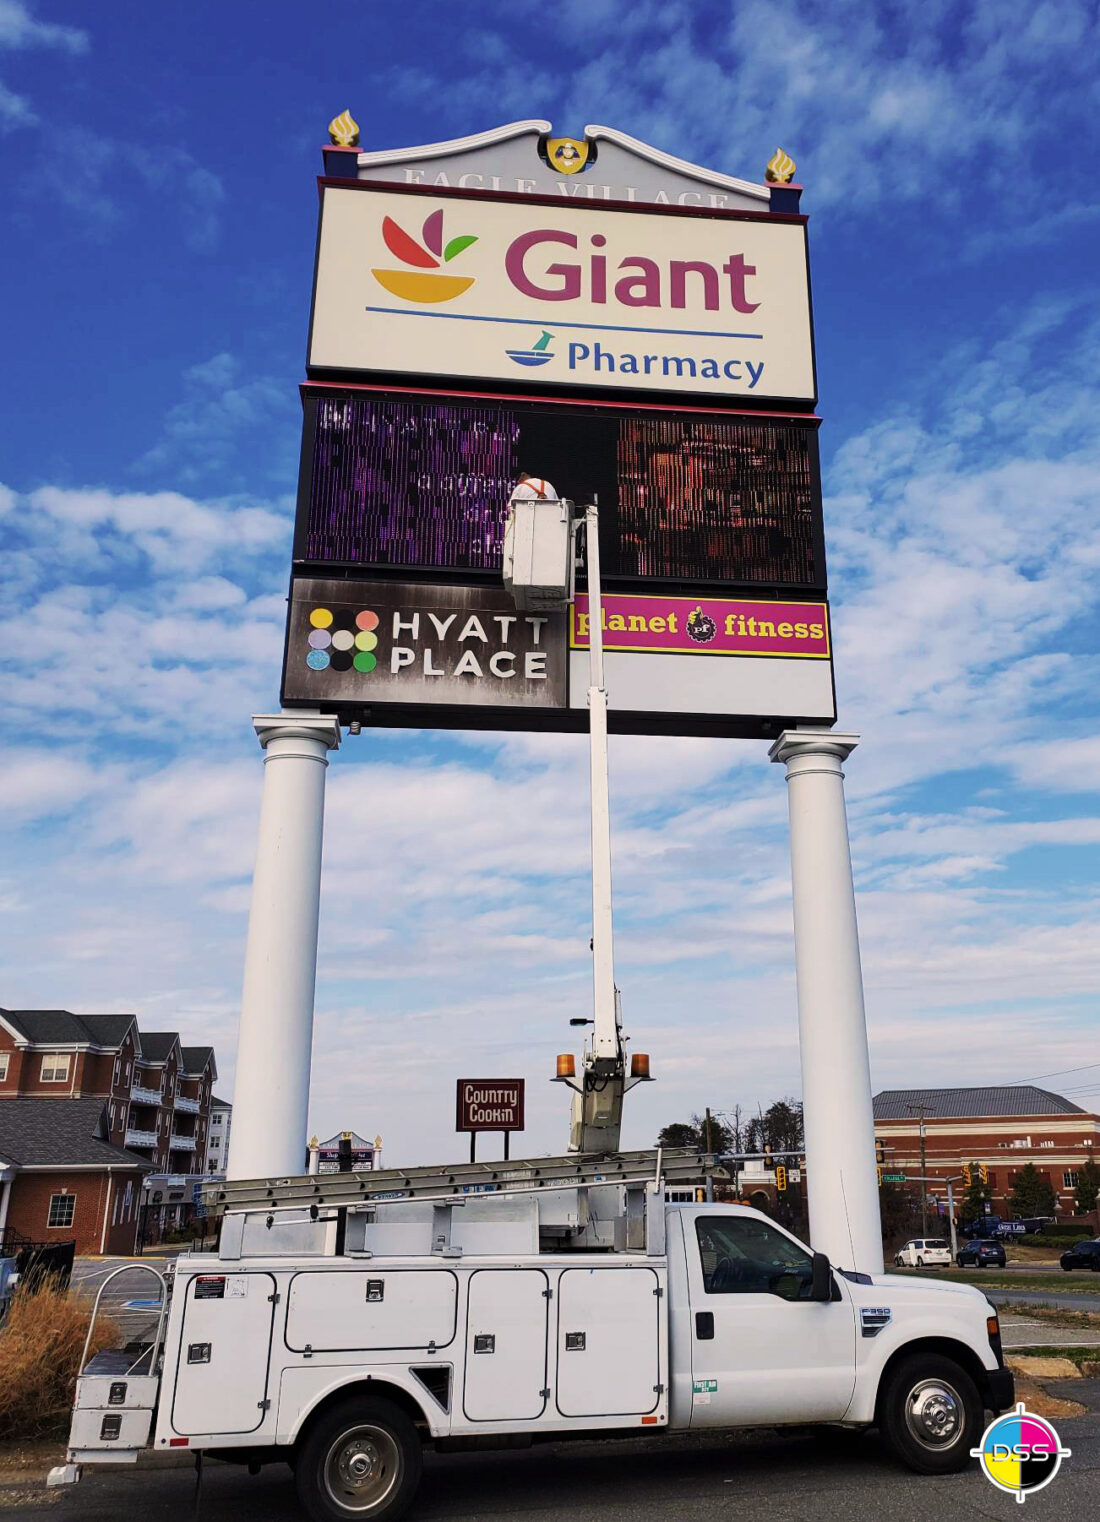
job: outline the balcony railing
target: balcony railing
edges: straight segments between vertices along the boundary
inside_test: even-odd
[[[174,1103],[175,1109],[180,1112],[198,1114],[200,1111],[200,1105],[198,1100],[181,1094],[177,1094]]]
[[[135,1083],[131,1090],[131,1100],[136,1103],[160,1106],[162,1097],[160,1089],[152,1089]]]
[[[185,1150],[190,1151],[195,1149],[195,1139],[194,1135],[186,1135],[173,1132],[170,1138],[170,1150]]]
[[[125,1142],[127,1146],[155,1148],[157,1144],[157,1132],[150,1130],[142,1130],[128,1126],[125,1135]]]

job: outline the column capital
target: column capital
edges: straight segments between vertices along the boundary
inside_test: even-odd
[[[320,741],[330,750],[338,749],[341,741],[339,721],[335,716],[306,711],[301,713],[284,713],[277,715],[254,715],[252,722],[261,746],[266,749],[270,742],[276,739],[306,739]]]
[[[859,744],[860,736],[855,733],[805,727],[783,731],[769,749],[769,759],[774,762],[788,762],[796,758],[806,756],[823,756],[834,757],[839,762],[843,762]]]

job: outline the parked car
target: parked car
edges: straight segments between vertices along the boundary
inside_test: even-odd
[[[981,1238],[988,1238],[996,1236],[1003,1223],[1000,1216],[993,1214],[986,1214],[964,1225],[961,1234],[970,1239]]]
[[[944,1239],[935,1239],[912,1239],[899,1249],[894,1258],[895,1266],[926,1267],[951,1267],[951,1255],[949,1243]]]
[[[1061,1255],[1060,1262],[1063,1271],[1069,1271],[1079,1268],[1100,1272],[1100,1238],[1076,1243]]]
[[[959,1267],[973,1266],[978,1267],[1005,1267],[1007,1262],[1004,1248],[1000,1241],[989,1239],[978,1239],[967,1244],[958,1250],[955,1261]]]

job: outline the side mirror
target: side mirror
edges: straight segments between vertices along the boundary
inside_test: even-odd
[[[813,1302],[831,1302],[833,1287],[831,1267],[827,1254],[814,1252],[812,1256],[812,1279],[809,1299]]]

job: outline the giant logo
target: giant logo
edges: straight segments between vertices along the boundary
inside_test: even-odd
[[[431,213],[425,220],[421,230],[422,243],[416,241],[389,216],[383,219],[382,232],[387,248],[410,269],[372,269],[371,273],[387,291],[403,299],[424,304],[436,304],[454,299],[472,286],[476,277],[423,273],[440,268],[440,260],[447,264],[479,240],[475,235],[459,235],[443,243],[443,209]]]

